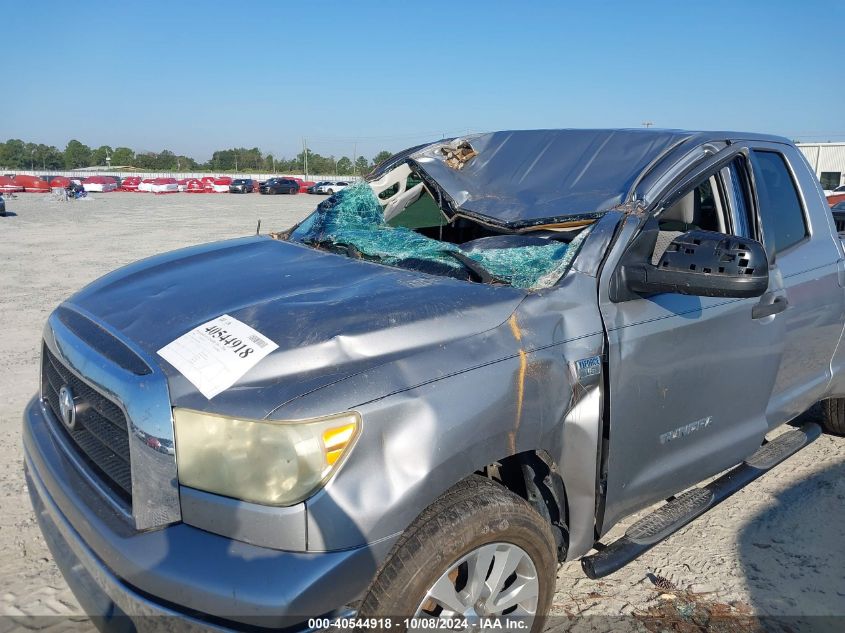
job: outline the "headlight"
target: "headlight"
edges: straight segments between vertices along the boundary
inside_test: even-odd
[[[175,431],[178,477],[181,484],[202,490],[260,504],[279,506],[292,505],[308,497],[326,481],[356,438],[360,427],[360,419],[357,413],[349,412],[308,420],[292,421],[244,420],[177,408],[173,410]]]

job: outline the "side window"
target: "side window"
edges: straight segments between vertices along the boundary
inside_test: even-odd
[[[655,266],[672,241],[685,232],[696,229],[725,233],[729,232],[726,216],[726,204],[719,186],[717,174],[710,174],[701,178],[696,185],[657,216],[658,226],[658,236],[651,260]]]
[[[774,248],[776,254],[801,241],[809,234],[802,206],[795,185],[784,157],[779,153],[773,151],[755,150],[751,153],[764,234],[768,245]]]

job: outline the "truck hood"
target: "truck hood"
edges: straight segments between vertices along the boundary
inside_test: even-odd
[[[524,290],[471,283],[365,262],[266,237],[252,237],[190,248],[154,257],[122,268],[92,283],[69,299],[70,306],[101,322],[144,351],[160,365],[167,376],[173,405],[262,418],[276,407],[299,396],[380,364],[494,328],[508,319],[525,295]],[[278,348],[245,374],[237,383],[209,401],[183,376],[155,352],[189,330],[223,314],[233,316],[277,343]]]

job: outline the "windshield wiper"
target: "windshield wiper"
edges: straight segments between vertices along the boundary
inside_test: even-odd
[[[439,252],[450,256],[460,262],[464,267],[476,280],[482,283],[505,283],[490,273],[483,265],[469,257],[462,252],[444,249]]]

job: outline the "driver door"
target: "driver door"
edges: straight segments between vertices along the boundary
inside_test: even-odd
[[[609,415],[606,492],[603,526],[610,526],[627,514],[666,498],[741,461],[759,447],[768,428],[765,412],[783,352],[784,329],[782,315],[751,318],[754,305],[773,302],[783,287],[776,267],[769,271],[769,291],[762,297],[742,299],[692,296],[673,293],[664,293],[613,303],[607,290],[616,266],[609,261],[602,275],[600,305],[608,340]],[[733,148],[734,159],[714,164],[691,179],[689,187],[672,197],[678,200],[656,214],[658,234],[654,250],[665,249],[674,237],[695,228],[752,238],[760,241],[745,157]],[[626,226],[628,243],[632,245],[637,229]],[[653,262],[663,253],[652,253]]]

